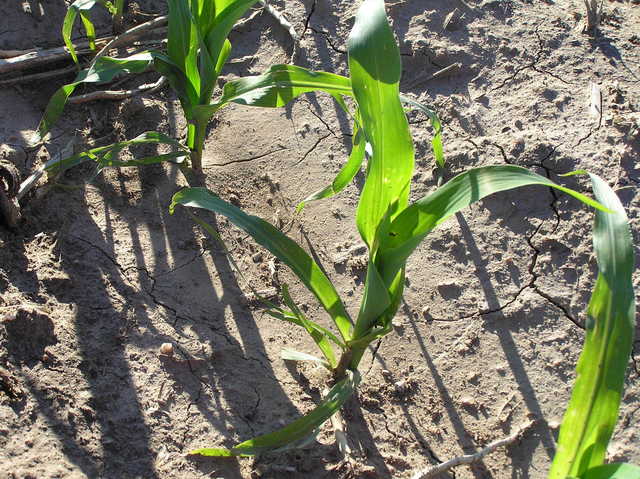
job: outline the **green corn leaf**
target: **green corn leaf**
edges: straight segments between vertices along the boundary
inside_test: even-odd
[[[79,13],[86,29],[91,48],[95,50],[95,29],[90,19],[86,13],[89,10],[96,4],[96,0],[77,0],[71,4],[67,10],[63,23],[62,34],[64,42],[74,62],[78,65],[79,61],[71,39],[72,32],[76,19]]]
[[[345,344],[336,336],[331,331],[308,319],[304,318],[305,320],[303,324],[300,317],[296,316],[293,312],[284,310],[284,309],[273,306],[265,312],[275,318],[298,325],[299,326],[316,331],[331,341],[342,349],[345,349]]]
[[[332,184],[312,194],[299,203],[296,208],[298,212],[303,209],[306,203],[317,200],[328,198],[342,191],[353,179],[360,169],[365,157],[365,145],[364,132],[356,127],[352,141],[352,150],[348,161],[343,166],[333,181]]]
[[[118,58],[102,57],[98,59],[92,68],[79,72],[74,82],[63,86],[54,93],[47,106],[37,131],[32,141],[37,142],[41,141],[50,130],[61,115],[68,98],[73,92],[78,85],[85,83],[99,83],[112,81],[117,76],[121,74],[136,73],[140,73],[151,67],[153,60],[153,55],[149,52],[144,52],[125,58]]]
[[[193,85],[187,78],[185,74],[180,67],[176,64],[167,56],[158,52],[152,52],[154,69],[166,77],[169,83],[178,96],[179,100],[187,118],[191,118],[191,109],[192,105],[197,105],[198,99],[198,92],[194,89]]]
[[[399,99],[399,83],[401,71],[400,53],[386,16],[383,0],[365,0],[357,12],[355,24],[348,40],[349,63],[353,92],[357,102],[362,120],[362,126],[368,142],[372,148],[372,156],[369,162],[367,177],[357,210],[357,223],[360,234],[371,250],[375,250],[375,241],[382,219],[386,217],[392,220],[407,204],[413,168],[413,146],[406,116]]]
[[[440,168],[444,168],[445,164],[442,141],[442,125],[435,111],[420,103],[407,97],[401,95],[400,98],[402,102],[418,110],[427,115],[434,130],[434,136],[432,140],[432,148],[436,164]]]
[[[365,287],[365,294],[354,330],[354,338],[349,344],[352,351],[351,368],[356,370],[367,347],[371,342],[384,336],[392,331],[392,321],[402,300],[404,286],[405,272],[403,267],[389,285],[384,284],[375,264],[370,263],[367,272],[367,283]],[[379,291],[378,296],[382,296],[384,300],[379,300],[374,293],[375,289]],[[369,280],[370,270],[374,271],[373,280]],[[373,299],[367,296],[374,295]]]
[[[176,205],[181,205],[206,209],[226,216],[230,221],[253,237],[255,241],[263,246],[289,267],[310,291],[314,294],[333,320],[345,341],[351,339],[351,321],[334,287],[322,270],[304,250],[274,226],[255,216],[248,215],[238,208],[224,201],[204,188],[187,188],[175,194],[170,207],[170,212],[174,211]]]
[[[168,0],[169,10],[169,17],[167,49],[167,54],[173,64],[177,65],[184,75],[183,78],[188,82],[188,86],[183,90],[196,92],[196,96],[192,98],[193,104],[197,104],[200,88],[200,78],[197,63],[198,44],[197,29],[189,7],[189,2],[182,0]]]
[[[282,107],[292,100],[305,93],[316,91],[322,91],[334,95],[352,95],[350,79],[342,76],[324,72],[317,72],[293,65],[274,65],[263,75],[242,78],[227,82],[224,87],[222,96],[217,103],[218,107],[231,102],[249,106],[268,107]]]
[[[551,187],[564,192],[597,209],[606,210],[602,205],[588,197],[568,188],[558,185],[547,178],[521,167],[509,165],[483,167],[472,169],[457,176],[431,194],[409,206],[391,223],[386,234],[382,238],[379,255],[379,268],[387,285],[404,265],[407,259],[428,233],[441,223],[454,214],[473,203],[494,193],[528,185],[538,185]]]
[[[308,320],[292,299],[289,293],[287,285],[283,285],[282,290],[283,299],[285,303],[290,309],[293,314],[298,321],[297,323],[305,328],[325,357],[331,368],[335,368],[337,365],[337,361],[329,339],[325,333],[320,329],[318,329],[316,324]]]
[[[223,1],[217,0],[215,3],[215,21],[202,31],[201,48],[206,48],[210,57],[211,65],[221,67],[229,53],[230,45],[227,38],[232,29],[235,24],[257,0],[236,0],[232,1],[228,0]],[[200,98],[200,104],[209,104],[211,100],[211,95],[219,74],[219,67],[202,71],[202,88]]]
[[[53,174],[57,174],[81,163],[88,161],[95,161],[100,167],[117,166],[136,166],[161,162],[174,159],[178,159],[188,154],[188,150],[176,140],[163,134],[155,132],[145,132],[134,139],[94,148],[74,155],[62,158],[58,157],[50,160],[41,167],[42,170]],[[176,147],[182,151],[122,162],[114,159],[114,153],[118,153],[128,147],[141,144],[164,144]],[[36,172],[31,176],[36,176],[41,177]]]
[[[570,401],[561,426],[557,448],[549,477],[563,479],[567,476],[583,476],[589,469],[603,464],[608,443],[617,421],[619,406],[624,385],[624,379],[632,348],[635,325],[635,302],[632,275],[635,266],[633,246],[627,216],[619,199],[610,187],[596,175],[590,175],[596,199],[612,212],[597,211],[594,225],[593,240],[599,271],[595,287],[587,309],[586,336],[582,352],[577,365],[577,376]]]
[[[348,398],[352,395],[360,380],[359,372],[347,370],[345,378],[332,387],[328,394],[314,410],[278,431],[263,435],[241,443],[231,449],[215,448],[205,448],[192,451],[190,454],[208,456],[250,456],[270,452],[287,450],[293,447],[300,447],[300,443],[307,443],[310,436],[315,436],[319,427],[341,408]]]
[[[370,261],[368,265],[364,293],[359,314],[356,323],[354,331],[354,339],[360,338],[383,314],[391,305],[391,300],[387,288],[382,279],[375,265]]]
[[[640,479],[640,467],[626,463],[618,463],[614,464],[608,464],[589,469],[582,474],[578,479]]]
[[[329,369],[331,369],[327,362],[317,357],[310,354],[286,348],[281,351],[281,358],[284,360],[299,362],[305,361],[316,362],[320,363]]]

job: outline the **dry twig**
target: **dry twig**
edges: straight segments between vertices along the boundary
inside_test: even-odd
[[[105,90],[97,91],[81,95],[71,97],[68,99],[68,103],[78,104],[102,99],[111,100],[122,100],[143,93],[150,93],[158,90],[164,86],[167,82],[167,78],[163,76],[157,82],[150,84],[144,84],[139,87],[127,90]]]
[[[292,59],[294,57],[297,50],[300,37],[293,27],[293,26],[286,18],[283,13],[278,10],[269,4],[267,0],[259,0],[265,11],[275,18],[278,23],[287,31],[293,41],[293,49],[291,57]]]
[[[14,53],[19,53],[19,55],[8,58],[0,59],[0,74],[37,67],[53,62],[65,59],[70,57],[69,50],[65,47],[57,47],[51,49],[37,50],[21,52],[19,51],[0,51],[1,55],[8,55]],[[81,43],[76,46],[78,56],[86,55],[92,52],[88,47],[88,43]],[[113,37],[108,37],[96,40],[96,44],[104,44],[109,42]]]
[[[417,472],[412,477],[412,479],[427,479],[435,477],[440,474],[460,465],[468,465],[480,461],[487,455],[493,452],[500,447],[508,445],[516,441],[528,430],[535,424],[535,421],[528,421],[517,429],[510,435],[502,439],[494,441],[476,453],[457,457],[438,465],[427,468]]]
[[[89,67],[92,68],[100,57],[105,56],[108,52],[110,50],[123,45],[128,44],[135,39],[147,32],[155,29],[163,27],[167,24],[168,18],[167,16],[161,16],[132,28],[114,38],[99,51],[93,59]]]

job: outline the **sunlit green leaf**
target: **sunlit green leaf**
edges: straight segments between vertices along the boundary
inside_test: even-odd
[[[375,250],[375,241],[382,219],[386,217],[392,220],[407,204],[413,168],[413,146],[406,116],[399,99],[399,85],[401,70],[400,53],[386,16],[383,0],[364,0],[357,13],[355,23],[348,40],[349,63],[353,92],[358,104],[362,125],[367,141],[372,146],[372,156],[369,162],[366,181],[360,199],[357,212],[357,223],[361,236],[370,249]]]
[[[595,175],[590,175],[596,199],[612,212],[596,211],[593,236],[593,241],[599,272],[595,287],[587,309],[586,338],[576,370],[577,376],[570,401],[560,430],[556,453],[549,475],[551,479],[563,479],[567,476],[582,476],[590,469],[603,464],[608,443],[616,424],[623,387],[632,347],[635,327],[635,300],[632,278],[635,262],[631,235],[625,211],[617,196],[605,182]]]
[[[231,222],[251,235],[255,241],[263,246],[289,267],[303,283],[318,299],[335,323],[343,338],[347,341],[351,336],[351,321],[334,287],[322,270],[304,250],[279,230],[265,221],[255,216],[248,215],[238,208],[224,201],[204,188],[187,188],[175,194],[169,211],[174,211],[176,205],[181,205],[206,209],[226,216]]]
[[[606,209],[596,201],[571,189],[558,185],[547,178],[521,167],[510,165],[502,165],[476,168],[460,174],[429,195],[407,207],[390,225],[387,233],[382,238],[380,249],[381,274],[387,283],[405,263],[407,259],[428,233],[452,215],[491,194],[519,187],[531,185],[548,186],[564,192],[588,205],[598,209]]]

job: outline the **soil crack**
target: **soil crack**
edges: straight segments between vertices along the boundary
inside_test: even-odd
[[[514,73],[506,78],[498,85],[490,90],[488,92],[493,92],[502,88],[516,79],[516,77],[526,70],[532,70],[539,73],[548,75],[566,84],[572,84],[561,77],[549,71],[539,67],[538,66],[546,52],[544,42],[538,30],[539,25],[535,28],[535,32],[538,42],[538,50],[533,56],[532,60],[516,69]],[[524,55],[527,57],[528,53],[525,48]]]
[[[305,161],[308,156],[317,148],[320,143],[326,139],[331,136],[331,133],[327,133],[327,134],[317,139],[313,146],[304,154],[302,158],[295,163],[294,166],[296,166]]]
[[[313,31],[315,33],[319,34],[323,36],[328,46],[337,53],[342,54],[347,54],[347,51],[336,46],[334,44],[330,38],[330,33],[323,30],[320,30],[313,27],[309,27],[309,29]]]
[[[210,166],[217,167],[222,167],[227,166],[233,164],[244,163],[252,161],[266,157],[271,155],[289,149],[285,147],[282,147],[275,150],[269,151],[269,152],[257,155],[247,158],[229,161],[224,163],[217,163]]]

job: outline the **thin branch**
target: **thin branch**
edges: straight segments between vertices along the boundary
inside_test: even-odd
[[[36,50],[23,52],[19,55],[4,59],[0,59],[0,74],[36,67],[49,63],[65,59],[70,57],[69,50],[65,47],[57,47],[50,49]],[[86,55],[93,52],[88,47],[88,43],[81,43],[76,46],[78,55]],[[107,37],[105,38],[96,40],[97,44],[107,43],[114,37]],[[15,51],[2,51],[2,54],[19,53]]]
[[[487,455],[499,448],[516,442],[521,436],[535,424],[535,421],[528,421],[517,429],[510,435],[502,439],[494,441],[476,453],[457,457],[438,465],[427,468],[417,472],[412,477],[412,479],[427,479],[435,477],[440,474],[460,465],[468,465],[480,461]]]
[[[133,89],[125,90],[107,90],[97,91],[81,95],[71,97],[68,99],[68,103],[78,104],[102,99],[113,100],[122,100],[143,93],[150,93],[158,90],[164,86],[167,82],[167,78],[163,76],[157,82],[150,84],[145,84]]]
[[[287,32],[290,36],[293,42],[293,48],[291,56],[291,59],[293,59],[297,51],[300,37],[296,31],[293,26],[286,18],[283,13],[268,3],[268,0],[259,0],[259,3],[263,5],[264,10],[274,18]]]
[[[73,65],[63,68],[34,74],[22,75],[4,80],[0,80],[0,86],[21,83],[26,83],[34,81],[38,81],[63,76],[72,73],[77,72],[77,67],[74,65]]]
[[[158,28],[163,27],[167,24],[168,18],[167,16],[161,16],[142,24],[136,26],[130,29],[114,38],[101,49],[96,55],[89,66],[89,69],[93,67],[99,58],[106,55],[110,50],[128,43],[132,40],[151,30]]]

